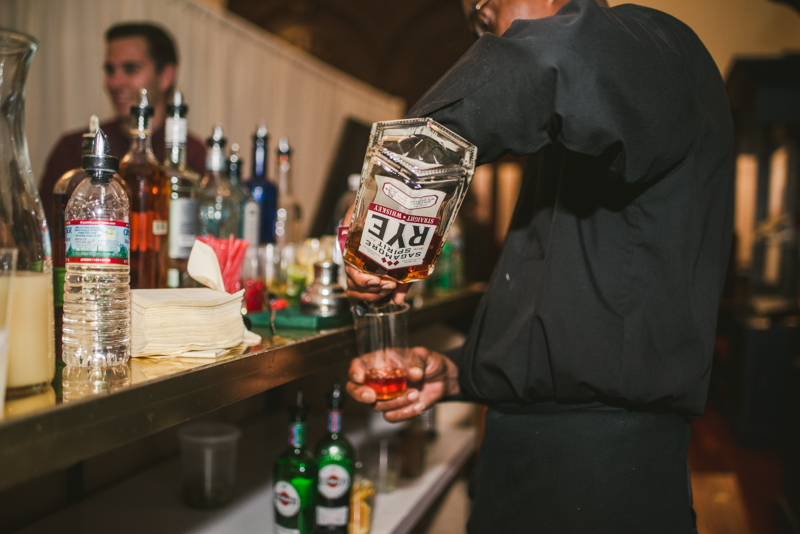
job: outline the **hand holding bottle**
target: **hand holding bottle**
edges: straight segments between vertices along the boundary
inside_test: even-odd
[[[412,387],[408,389],[400,396],[390,400],[376,402],[376,392],[364,383],[366,372],[371,366],[368,355],[352,360],[348,374],[349,378],[346,388],[349,395],[361,403],[374,404],[375,411],[384,412],[384,416],[387,421],[396,422],[412,418],[440,399],[460,393],[458,370],[454,362],[442,354],[420,347],[416,347],[411,350],[408,374],[408,379]]]

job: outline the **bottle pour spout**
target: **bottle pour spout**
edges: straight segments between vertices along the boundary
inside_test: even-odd
[[[100,128],[95,135],[92,147],[91,154],[83,157],[83,167],[87,172],[96,171],[112,174],[118,170],[119,166],[119,159],[110,155],[110,148],[107,138]]]

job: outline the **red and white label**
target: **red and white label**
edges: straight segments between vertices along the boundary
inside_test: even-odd
[[[273,501],[276,511],[281,515],[285,517],[291,517],[297,514],[300,508],[300,497],[296,489],[289,483],[285,481],[278,481],[273,488]]]
[[[438,212],[447,193],[429,189],[415,190],[396,180],[382,176],[375,176],[378,188],[374,201],[369,205],[359,246],[359,252],[370,258],[388,270],[419,265],[423,264],[436,229],[440,221]]]
[[[128,265],[130,253],[130,229],[128,223],[116,221],[96,220],[71,220],[66,222],[66,263],[118,265]]]
[[[339,465],[334,464],[330,464],[320,468],[318,476],[318,490],[320,494],[329,499],[336,499],[346,494],[350,487],[350,476],[346,469]]]

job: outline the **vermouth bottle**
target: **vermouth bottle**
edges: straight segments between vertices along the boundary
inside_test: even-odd
[[[273,499],[275,522],[275,534],[312,534],[314,526],[314,485],[316,481],[316,472],[314,458],[305,445],[305,437],[307,409],[304,403],[302,390],[298,390],[296,405],[291,408],[290,413],[288,448],[275,462],[273,473]]]
[[[374,123],[363,172],[346,243],[344,260],[361,271],[404,282],[425,279],[431,275],[451,225],[464,198],[475,169],[476,147],[431,119],[422,118]]]
[[[259,244],[260,226],[260,208],[257,202],[255,201],[251,192],[243,182],[242,176],[243,168],[243,162],[239,150],[239,146],[236,142],[231,145],[231,152],[228,159],[228,174],[234,196],[240,207],[240,226],[238,236],[247,241],[251,247]]]
[[[208,147],[206,170],[200,184],[200,212],[199,235],[209,235],[214,237],[227,239],[232,235],[238,238],[240,221],[238,204],[228,177],[227,162],[224,152],[226,141],[221,124],[217,124],[214,128],[211,136],[205,141]]]
[[[354,454],[352,446],[342,433],[341,407],[344,398],[338,382],[328,396],[328,414],[327,435],[317,443],[315,456],[318,473],[315,498],[316,534],[346,534],[350,515],[350,498],[353,475]]]
[[[130,196],[131,232],[131,252],[130,265],[131,289],[166,288],[168,261],[168,230],[170,189],[167,177],[152,151],[151,124],[153,109],[149,104],[146,89],[141,89],[139,105],[130,107],[133,125],[131,132],[132,143],[129,150],[120,163],[119,174],[127,185]]]
[[[278,153],[278,167],[279,183],[276,218],[275,223],[275,239],[277,244],[299,243],[301,239],[302,223],[301,207],[293,194],[291,167],[291,149],[288,138],[284,137],[279,140]]]
[[[169,222],[167,286],[173,288],[193,286],[187,271],[188,258],[198,232],[199,216],[199,175],[187,167],[187,156],[186,145],[188,132],[186,119],[188,108],[180,90],[176,90],[172,102],[166,107],[167,114],[165,128],[165,141],[166,155],[164,167],[169,183]]]

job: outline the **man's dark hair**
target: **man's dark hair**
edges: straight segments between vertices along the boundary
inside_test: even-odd
[[[136,37],[144,38],[147,44],[148,54],[155,64],[156,71],[160,72],[169,64],[173,64],[178,65],[178,60],[176,48],[172,39],[164,29],[156,25],[145,23],[124,23],[115,25],[108,29],[105,35],[106,43],[116,39]]]

